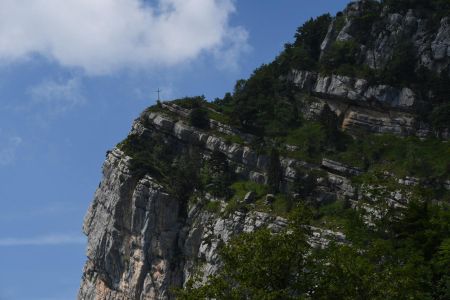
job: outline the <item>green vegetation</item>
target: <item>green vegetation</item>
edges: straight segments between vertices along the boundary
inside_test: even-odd
[[[405,13],[409,9],[414,9],[419,11],[425,15],[431,15],[431,25],[435,28],[439,25],[439,21],[444,17],[450,15],[450,2],[447,0],[382,0],[383,5],[387,6],[391,12],[396,12]]]
[[[210,193],[215,197],[224,197],[228,198],[231,193],[229,186],[232,182],[234,178],[234,173],[231,169],[228,164],[227,157],[221,152],[217,151],[213,151],[210,158],[205,162],[201,172],[202,182],[204,187],[206,191]]]
[[[186,97],[179,99],[173,100],[172,102],[177,105],[183,108],[188,109],[198,108],[204,106],[207,102],[204,96],[198,96],[194,97]]]
[[[136,179],[140,179],[147,175],[154,177],[168,189],[183,205],[187,203],[193,192],[201,187],[200,172],[202,162],[198,151],[193,149],[188,149],[185,151],[178,152],[167,144],[163,137],[157,134],[152,136],[145,135],[139,136],[132,134],[119,144],[118,148],[125,152],[127,156],[131,157],[130,166],[130,170]]]
[[[189,124],[197,128],[202,129],[208,129],[210,125],[209,122],[208,113],[205,108],[197,107],[192,109],[189,115]]]
[[[449,144],[436,139],[429,139],[422,141],[418,138],[414,137],[401,138],[391,135],[369,135],[367,134],[363,137],[356,139],[347,145],[347,150],[341,153],[337,153],[332,157],[337,160],[368,170],[383,170],[391,172],[400,177],[405,176],[416,176],[430,179],[437,178],[444,178],[450,174],[450,148]]]
[[[330,24],[332,19],[328,13],[315,19],[311,19],[297,29],[295,36],[295,42],[292,44],[286,44],[284,52],[283,51],[277,59],[281,71],[286,72],[293,68],[303,70],[312,70],[317,68],[320,54],[320,46],[327,33]]]
[[[233,190],[234,197],[232,198],[242,200],[249,191],[253,191],[256,195],[254,200],[260,199],[264,196],[269,192],[269,187],[266,185],[259,184],[251,181],[239,181],[232,184],[231,187],[232,191]]]
[[[125,154],[131,157],[130,170],[139,178],[141,178],[148,174],[160,179],[163,177],[167,167],[165,164],[166,154],[168,157],[171,153],[170,149],[166,147],[160,136],[143,138],[141,138],[133,134],[128,136],[125,140],[118,144],[118,148],[125,152]]]
[[[352,41],[348,41],[342,42],[336,41],[331,47],[324,55],[321,61],[321,71],[327,73],[331,73],[339,69],[349,68],[353,68],[358,62],[358,57],[360,51],[359,46],[356,42]]]
[[[370,44],[371,41],[369,40],[370,34],[376,22],[380,20],[381,6],[377,1],[366,1],[364,9],[362,15],[353,16],[351,20],[352,22],[351,33],[357,42],[363,45]]]
[[[212,213],[219,213],[221,208],[221,206],[220,201],[210,201],[206,204],[205,209],[208,211]]]
[[[412,202],[410,206],[397,212],[405,217],[382,220],[390,224],[379,229],[365,225],[362,219],[362,212],[343,207],[327,209],[333,212],[339,212],[343,217],[341,223],[349,242],[339,243],[332,242],[325,248],[313,248],[306,242],[312,233],[304,226],[310,224],[315,214],[306,207],[300,206],[291,213],[290,226],[279,234],[272,234],[265,229],[236,237],[220,251],[224,266],[218,274],[210,277],[207,283],[198,287],[193,279],[185,289],[177,291],[178,299],[344,299],[447,299],[450,294],[450,270],[448,266],[450,259],[450,227],[450,207],[431,205],[426,201]]]
[[[270,154],[270,158],[268,170],[268,179],[269,191],[272,193],[278,193],[280,190],[280,186],[282,178],[282,170],[281,166],[279,153],[277,149],[273,148]]]
[[[416,60],[416,54],[414,51],[414,47],[411,41],[399,41],[394,49],[394,52],[386,68],[382,72],[381,76],[385,82],[395,86],[407,86],[416,80],[415,70]]]
[[[147,174],[157,177],[184,206],[207,193],[218,199],[204,203],[204,210],[226,216],[238,210],[245,212],[252,209],[289,218],[289,227],[276,235],[266,229],[238,236],[222,248],[223,269],[203,286],[193,280],[185,289],[177,292],[180,299],[448,299],[450,295],[450,193],[441,188],[441,181],[450,178],[450,144],[440,140],[354,132],[350,135],[339,130],[342,121],[326,103],[315,118],[305,118],[302,113],[314,97],[299,90],[285,78],[292,68],[367,78],[370,82],[412,87],[428,104],[418,108],[422,119],[431,123],[437,132],[450,127],[450,107],[448,100],[450,81],[447,70],[438,75],[424,69],[415,70],[416,53],[408,40],[399,40],[385,70],[373,71],[362,65],[361,45],[370,46],[367,32],[377,29],[381,6],[375,1],[368,1],[366,13],[352,19],[355,28],[350,29],[354,39],[333,43],[320,59],[320,45],[331,22],[329,14],[310,20],[297,30],[295,42],[287,45],[275,61],[256,69],[249,79],[237,81],[233,92],[209,104],[204,97],[191,97],[175,100],[175,104],[192,111],[188,117],[182,117],[193,126],[225,139],[229,143],[247,144],[254,152],[268,156],[267,184],[259,184],[237,177],[225,154],[219,151],[210,152],[184,145],[173,150],[160,135],[131,135],[118,146],[131,157],[130,170],[139,178]],[[326,196],[334,181],[325,174],[317,174],[309,169],[298,169],[292,182],[282,182],[281,157],[290,157],[319,165],[324,157],[362,169],[366,173],[351,178],[360,197],[357,204],[333,195],[321,203],[316,200],[320,191]],[[327,247],[314,248],[307,242],[312,236],[308,225],[344,232],[348,241],[332,241]],[[448,1],[386,1],[392,11],[402,11],[405,5],[416,5],[425,11],[440,3],[445,11]],[[210,127],[209,118],[228,125],[255,136],[250,138],[224,134]],[[389,201],[397,190],[412,200],[405,207],[393,208]],[[399,185],[398,180],[407,176],[420,177],[428,187]],[[244,203],[243,199],[248,192],[255,192],[251,203]],[[157,104],[151,111],[172,114]],[[343,15],[337,17],[335,26],[343,27]],[[290,192],[284,193],[285,184]]]

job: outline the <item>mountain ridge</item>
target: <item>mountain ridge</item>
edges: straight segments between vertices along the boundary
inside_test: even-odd
[[[83,229],[88,238],[87,257],[78,299],[287,299],[327,299],[332,295],[338,299],[443,299],[450,294],[446,264],[450,259],[446,251],[449,241],[450,168],[448,78],[450,71],[450,33],[449,18],[433,6],[438,4],[450,10],[448,1],[362,1],[350,2],[345,10],[334,17],[326,15],[310,20],[297,30],[295,43],[288,45],[274,61],[257,69],[249,79],[238,81],[233,92],[210,103],[203,97],[190,97],[156,104],[143,112],[135,121],[128,137],[108,153],[103,168],[103,177],[85,219]],[[403,61],[403,50],[414,44],[413,55]],[[410,57],[414,57],[413,74],[403,72],[412,70]],[[344,272],[345,268],[353,268],[354,272]]]

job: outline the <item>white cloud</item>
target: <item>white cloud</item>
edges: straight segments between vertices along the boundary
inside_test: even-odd
[[[32,98],[32,106],[44,108],[49,115],[58,115],[67,111],[75,107],[83,104],[86,100],[81,91],[81,86],[80,79],[76,78],[70,78],[72,79],[58,81],[48,80],[41,83],[29,89],[29,93]]]
[[[3,166],[8,165],[14,162],[16,156],[16,152],[18,148],[22,142],[22,138],[21,138],[17,136],[10,137],[6,137],[2,135],[0,135],[0,166]]]
[[[92,75],[105,74],[122,68],[144,68],[158,66],[171,66],[190,61],[205,52],[210,53],[220,60],[233,60],[232,65],[241,52],[247,48],[247,32],[242,27],[232,27],[229,23],[230,16],[235,10],[233,0],[156,0],[154,4],[139,0],[0,0],[0,61],[7,62],[28,59],[37,54],[56,61],[63,66],[78,67]]]
[[[28,246],[53,246],[75,244],[85,244],[87,239],[83,236],[78,234],[52,234],[50,235],[40,236],[28,238],[0,238],[0,247]]]

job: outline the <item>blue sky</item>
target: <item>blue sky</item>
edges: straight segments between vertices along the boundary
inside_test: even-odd
[[[56,300],[75,299],[85,259],[85,239],[81,232],[82,220],[101,177],[101,166],[107,150],[113,147],[127,135],[133,119],[145,108],[155,102],[156,88],[161,88],[163,100],[202,93],[210,100],[232,90],[236,79],[245,78],[262,63],[269,62],[282,50],[284,43],[292,41],[296,28],[309,18],[328,12],[334,14],[345,7],[347,0],[214,0],[156,0],[143,2],[139,0],[0,0],[0,300]]]

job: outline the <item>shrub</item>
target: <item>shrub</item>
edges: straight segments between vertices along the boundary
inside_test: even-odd
[[[204,96],[198,96],[194,97],[185,97],[180,99],[174,100],[172,102],[184,108],[189,109],[198,108],[203,106],[206,102],[206,100]]]
[[[288,135],[286,139],[287,143],[292,145],[299,146],[302,154],[306,157],[311,158],[315,158],[320,155],[323,148],[326,143],[326,135],[324,129],[320,124],[308,122],[301,127],[293,131]]]
[[[161,168],[157,167],[160,165],[155,159],[153,155],[153,149],[155,146],[155,140],[149,138],[145,138],[137,136],[138,135],[131,134],[123,141],[118,145],[118,148],[125,152],[127,156],[131,157],[130,166],[130,170],[135,177],[141,178],[148,174],[149,174],[158,178],[162,178],[162,173]]]
[[[277,65],[279,68],[280,73],[288,73],[291,69],[308,70],[315,70],[321,53],[321,44],[327,34],[328,28],[331,22],[331,17],[328,13],[315,19],[311,19],[298,28],[295,37],[295,42],[292,44],[289,43],[285,45],[285,49],[276,60]]]
[[[270,193],[275,193],[279,192],[280,185],[282,178],[282,171],[279,154],[277,150],[274,148],[272,148],[270,155],[269,167],[268,172],[268,184],[270,188]]]
[[[369,41],[371,31],[374,24],[380,17],[379,4],[375,1],[371,1],[369,7],[366,8],[365,13],[360,16],[354,17],[352,20],[351,34],[353,35],[357,42],[363,44],[367,44]]]
[[[401,86],[409,85],[410,83],[415,81],[416,77],[415,78],[416,55],[414,50],[414,46],[411,41],[405,40],[400,41],[394,49],[394,53],[382,73],[382,77],[387,84]]]
[[[343,65],[354,65],[358,63],[359,57],[359,46],[356,42],[352,41],[336,41],[331,47],[323,56],[321,60],[321,70],[327,73],[332,72],[337,69]]]
[[[231,195],[229,187],[234,177],[234,172],[229,166],[228,161],[226,155],[219,151],[213,151],[211,156],[205,164],[202,170],[203,180],[203,184],[206,188],[213,196],[218,197],[227,197]]]
[[[310,58],[315,61],[319,60],[320,52],[320,48],[323,41],[328,31],[328,28],[331,22],[331,17],[329,14],[325,14],[315,19],[310,19],[297,29],[295,36],[296,40],[294,44],[295,47],[301,47]]]
[[[431,121],[434,129],[440,131],[445,129],[446,128],[450,128],[450,103],[446,103],[438,106],[434,108],[431,114]]]
[[[201,107],[197,107],[192,109],[189,115],[189,124],[197,128],[204,129],[208,129],[210,125],[210,123],[207,110]]]

